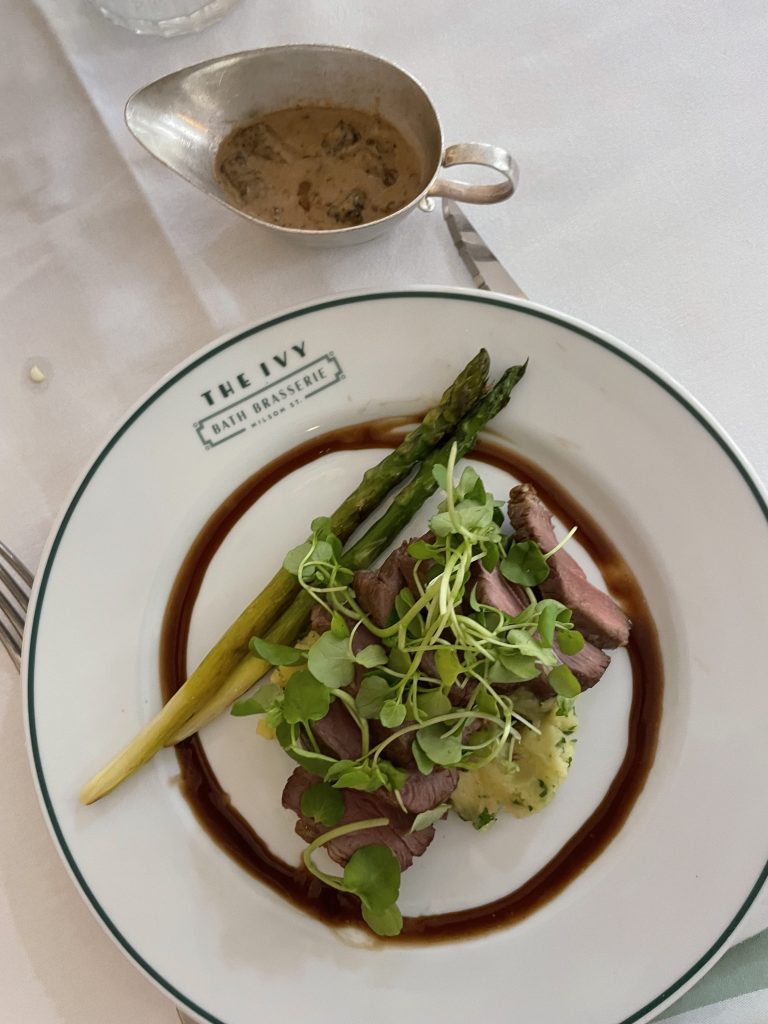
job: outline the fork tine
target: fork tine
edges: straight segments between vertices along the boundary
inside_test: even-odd
[[[0,591],[0,610],[4,611],[6,616],[7,622],[10,626],[12,632],[18,634],[19,641],[21,641],[24,625],[24,617],[2,591]]]
[[[21,650],[20,643],[11,634],[4,624],[0,619],[0,641],[7,651],[18,670],[20,667],[20,654]]]
[[[24,581],[30,588],[33,584],[33,575],[23,562],[0,540],[0,554]]]
[[[7,588],[21,607],[26,611],[28,607],[29,595],[11,574],[5,568],[1,563],[0,566],[0,582],[4,583]]]
[[[0,540],[0,643],[8,652],[17,669],[20,669],[21,651],[25,618],[29,600],[27,589],[33,585],[33,575],[20,559],[4,544]]]

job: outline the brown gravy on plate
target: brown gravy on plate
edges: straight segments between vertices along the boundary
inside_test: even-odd
[[[598,566],[612,595],[619,601],[634,623],[628,648],[633,688],[625,757],[598,808],[548,863],[521,887],[490,903],[450,913],[404,919],[403,933],[395,941],[439,941],[464,937],[519,921],[559,893],[604,851],[624,824],[647,779],[655,753],[662,706],[663,666],[656,628],[638,582],[620,554],[592,517],[546,472],[510,449],[487,441],[479,441],[470,457],[508,471],[522,482],[530,482],[553,513],[568,529],[577,521],[580,541]],[[237,520],[280,479],[325,454],[346,450],[394,447],[401,439],[404,420],[387,419],[346,427],[302,443],[246,480],[216,511],[194,541],[174,583],[163,622],[160,653],[160,674],[164,699],[169,699],[187,677],[186,654],[190,617],[208,565]],[[275,855],[232,804],[217,779],[196,736],[176,746],[184,794],[201,824],[221,847],[246,870],[305,911],[333,925],[360,925],[359,900],[330,888],[297,865],[287,863]],[[279,793],[275,793],[275,814],[283,813]],[[286,756],[286,779],[294,764]]]
[[[397,128],[378,114],[336,107],[308,106],[273,111],[237,128],[222,141],[216,156],[215,173],[234,205],[257,218],[285,227],[315,230],[337,229],[367,223],[397,211],[419,194],[426,183],[417,153]]]

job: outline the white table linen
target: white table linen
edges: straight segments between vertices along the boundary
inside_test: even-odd
[[[488,140],[509,147],[522,167],[519,194],[505,206],[467,210],[475,224],[531,297],[609,330],[670,371],[720,419],[764,479],[768,477],[765,326],[768,310],[768,205],[765,200],[765,161],[768,145],[765,93],[768,11],[762,0],[646,3],[546,0],[470,5],[460,0],[379,4],[306,0],[293,4],[246,1],[219,25],[198,36],[167,40],[133,37],[76,0],[38,0],[37,5],[0,0],[4,54],[0,73],[0,536],[35,568],[52,521],[86,462],[130,405],[174,364],[215,336],[294,304],[341,290],[426,284],[470,284],[438,215],[415,213],[392,235],[358,249],[317,252],[293,248],[207,200],[154,161],[131,138],[121,120],[126,96],[146,82],[192,62],[240,49],[287,42],[328,42],[358,46],[394,60],[420,78],[441,114],[447,141]],[[0,988],[4,1020],[48,1024],[166,1024],[174,1018],[168,1001],[126,961],[83,905],[60,862],[39,813],[24,749],[20,688],[11,666],[0,657],[0,741],[5,772],[0,794]],[[768,925],[766,897],[737,933],[741,938]],[[690,1013],[684,1024],[737,1018]],[[32,362],[47,372],[43,385],[28,380]]]

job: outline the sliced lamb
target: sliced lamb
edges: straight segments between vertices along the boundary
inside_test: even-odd
[[[587,641],[602,649],[627,645],[631,625],[627,617],[611,597],[588,581],[582,569],[566,550],[562,549],[548,559],[550,574],[540,586],[542,596],[555,598],[573,611],[573,625],[583,633]],[[517,540],[534,540],[544,552],[551,550],[557,543],[550,514],[530,485],[522,484],[511,489],[508,510],[509,517]]]
[[[386,826],[364,829],[330,841],[324,846],[331,859],[344,866],[354,852],[361,847],[377,843],[386,845],[397,858],[403,871],[411,865],[414,857],[419,856],[427,849],[434,836],[433,826],[413,833],[409,832],[415,816],[405,813],[381,791],[368,793],[348,789],[343,791],[345,800],[345,811],[338,825],[348,824],[369,819],[385,817],[390,821]],[[282,798],[283,806],[299,815],[295,828],[297,834],[308,843],[329,830],[324,826],[301,815],[300,803],[303,792],[320,779],[298,766],[287,781]]]
[[[331,704],[328,712],[321,720],[312,723],[312,731],[323,753],[341,760],[355,760],[362,755],[361,731],[359,727],[347,710],[341,700],[335,699]]]
[[[406,540],[390,553],[378,570],[360,570],[354,575],[353,586],[359,604],[379,628],[386,628],[390,623],[395,607],[395,599],[402,589],[407,587],[413,594],[419,594],[415,574],[416,559],[408,553],[408,547],[412,540]],[[429,532],[419,539],[429,541],[433,540],[433,536]],[[423,585],[422,576],[427,567],[425,562],[420,569],[419,576]]]
[[[395,607],[395,599],[405,585],[396,550],[388,556],[378,570],[360,570],[355,573],[353,581],[353,589],[360,605],[376,626],[383,629],[388,626]]]
[[[416,765],[412,755],[413,733],[407,733],[390,742],[385,749],[384,756],[398,767],[411,768]],[[374,719],[369,722],[369,727],[372,746],[381,743],[406,726],[414,724],[412,720],[406,719],[397,729],[384,726],[378,720]]]
[[[554,649],[561,662],[569,667],[578,680],[582,690],[590,689],[601,679],[610,663],[610,657],[599,649],[588,643],[577,654],[568,656],[561,652],[555,639]],[[501,693],[510,693],[520,686],[530,690],[542,701],[554,696],[554,692],[546,681],[546,677],[543,673],[539,678],[521,683],[502,683],[494,684],[494,688]]]
[[[477,596],[482,603],[497,608],[514,618],[529,604],[523,588],[507,582],[496,567],[491,573],[476,564],[472,569],[477,583]],[[610,662],[610,658],[598,648],[587,642],[579,653],[570,656],[564,655],[559,649],[555,640],[555,651],[562,662],[572,670],[584,690],[595,685],[603,675]],[[552,696],[553,692],[543,678],[530,683],[520,684],[530,688],[535,687],[536,695],[543,699]],[[510,687],[514,688],[514,684],[500,684],[506,688]],[[456,704],[460,703],[457,693],[457,699],[452,699],[452,703]]]
[[[408,779],[400,792],[400,797],[405,807],[410,813],[417,814],[435,807],[447,801],[458,784],[459,776],[457,769],[443,768],[436,768],[428,775],[424,775],[417,771],[411,772]]]
[[[314,604],[310,616],[310,626],[311,630],[319,634],[326,632],[330,629],[331,620],[331,616],[327,609],[322,605],[318,604]]]
[[[480,563],[475,563],[472,568],[472,574],[476,584],[476,596],[480,603],[498,609],[513,618],[522,612],[530,603],[523,588],[506,580],[497,567],[490,571],[486,570]]]
[[[559,649],[555,639],[554,648],[560,660],[569,667],[580,683],[582,690],[588,689],[595,685],[602,677],[610,663],[610,657],[603,651],[587,641],[581,651],[573,655],[565,655]]]

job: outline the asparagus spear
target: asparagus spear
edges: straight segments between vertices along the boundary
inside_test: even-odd
[[[342,562],[352,570],[366,568],[382,553],[438,486],[432,471],[436,464],[446,465],[453,445],[457,444],[457,457],[461,457],[472,448],[482,427],[508,403],[512,390],[525,373],[527,363],[507,370],[492,389],[459,424],[453,436],[424,460],[417,474],[395,497],[387,510],[369,529],[361,539],[344,553]],[[171,745],[192,735],[215,718],[240,697],[269,670],[270,664],[253,655],[246,655],[216,693],[170,740]],[[298,599],[278,620],[266,636],[267,641],[292,644],[304,629],[314,603],[312,596],[303,591]]]
[[[435,465],[446,465],[454,442],[457,446],[457,459],[468,453],[474,445],[479,431],[508,403],[512,390],[524,375],[527,363],[509,368],[469,415],[458,424],[455,432],[443,446],[436,449],[424,460],[418,473],[395,497],[386,512],[344,556],[345,564],[354,569],[365,568],[387,547],[392,540],[407,524],[418,509],[438,487],[432,471]]]
[[[247,651],[250,636],[264,634],[281,612],[297,597],[299,586],[296,578],[281,568],[263,590],[240,615],[204,658],[184,684],[151,722],[120,752],[82,788],[80,798],[83,803],[91,803],[112,790],[151,758],[173,735],[180,727],[206,703],[224,679],[237,670]],[[400,445],[376,466],[367,470],[358,486],[331,516],[331,529],[344,541],[385,497],[474,406],[484,390],[489,368],[489,354],[482,348],[444,393],[439,403],[425,415],[420,425],[408,434]]]
[[[427,412],[419,425],[405,437],[400,445],[379,463],[366,471],[360,483],[331,516],[331,530],[344,542],[384,498],[472,408],[483,393],[489,370],[489,357],[486,349],[481,349],[444,393],[439,404]],[[246,653],[251,636],[263,634],[298,593],[300,587],[295,577],[280,568],[269,583],[238,617],[206,655],[185,684],[183,702],[187,716],[195,711],[191,704],[199,687],[205,691],[205,699],[220,680],[224,679]]]

